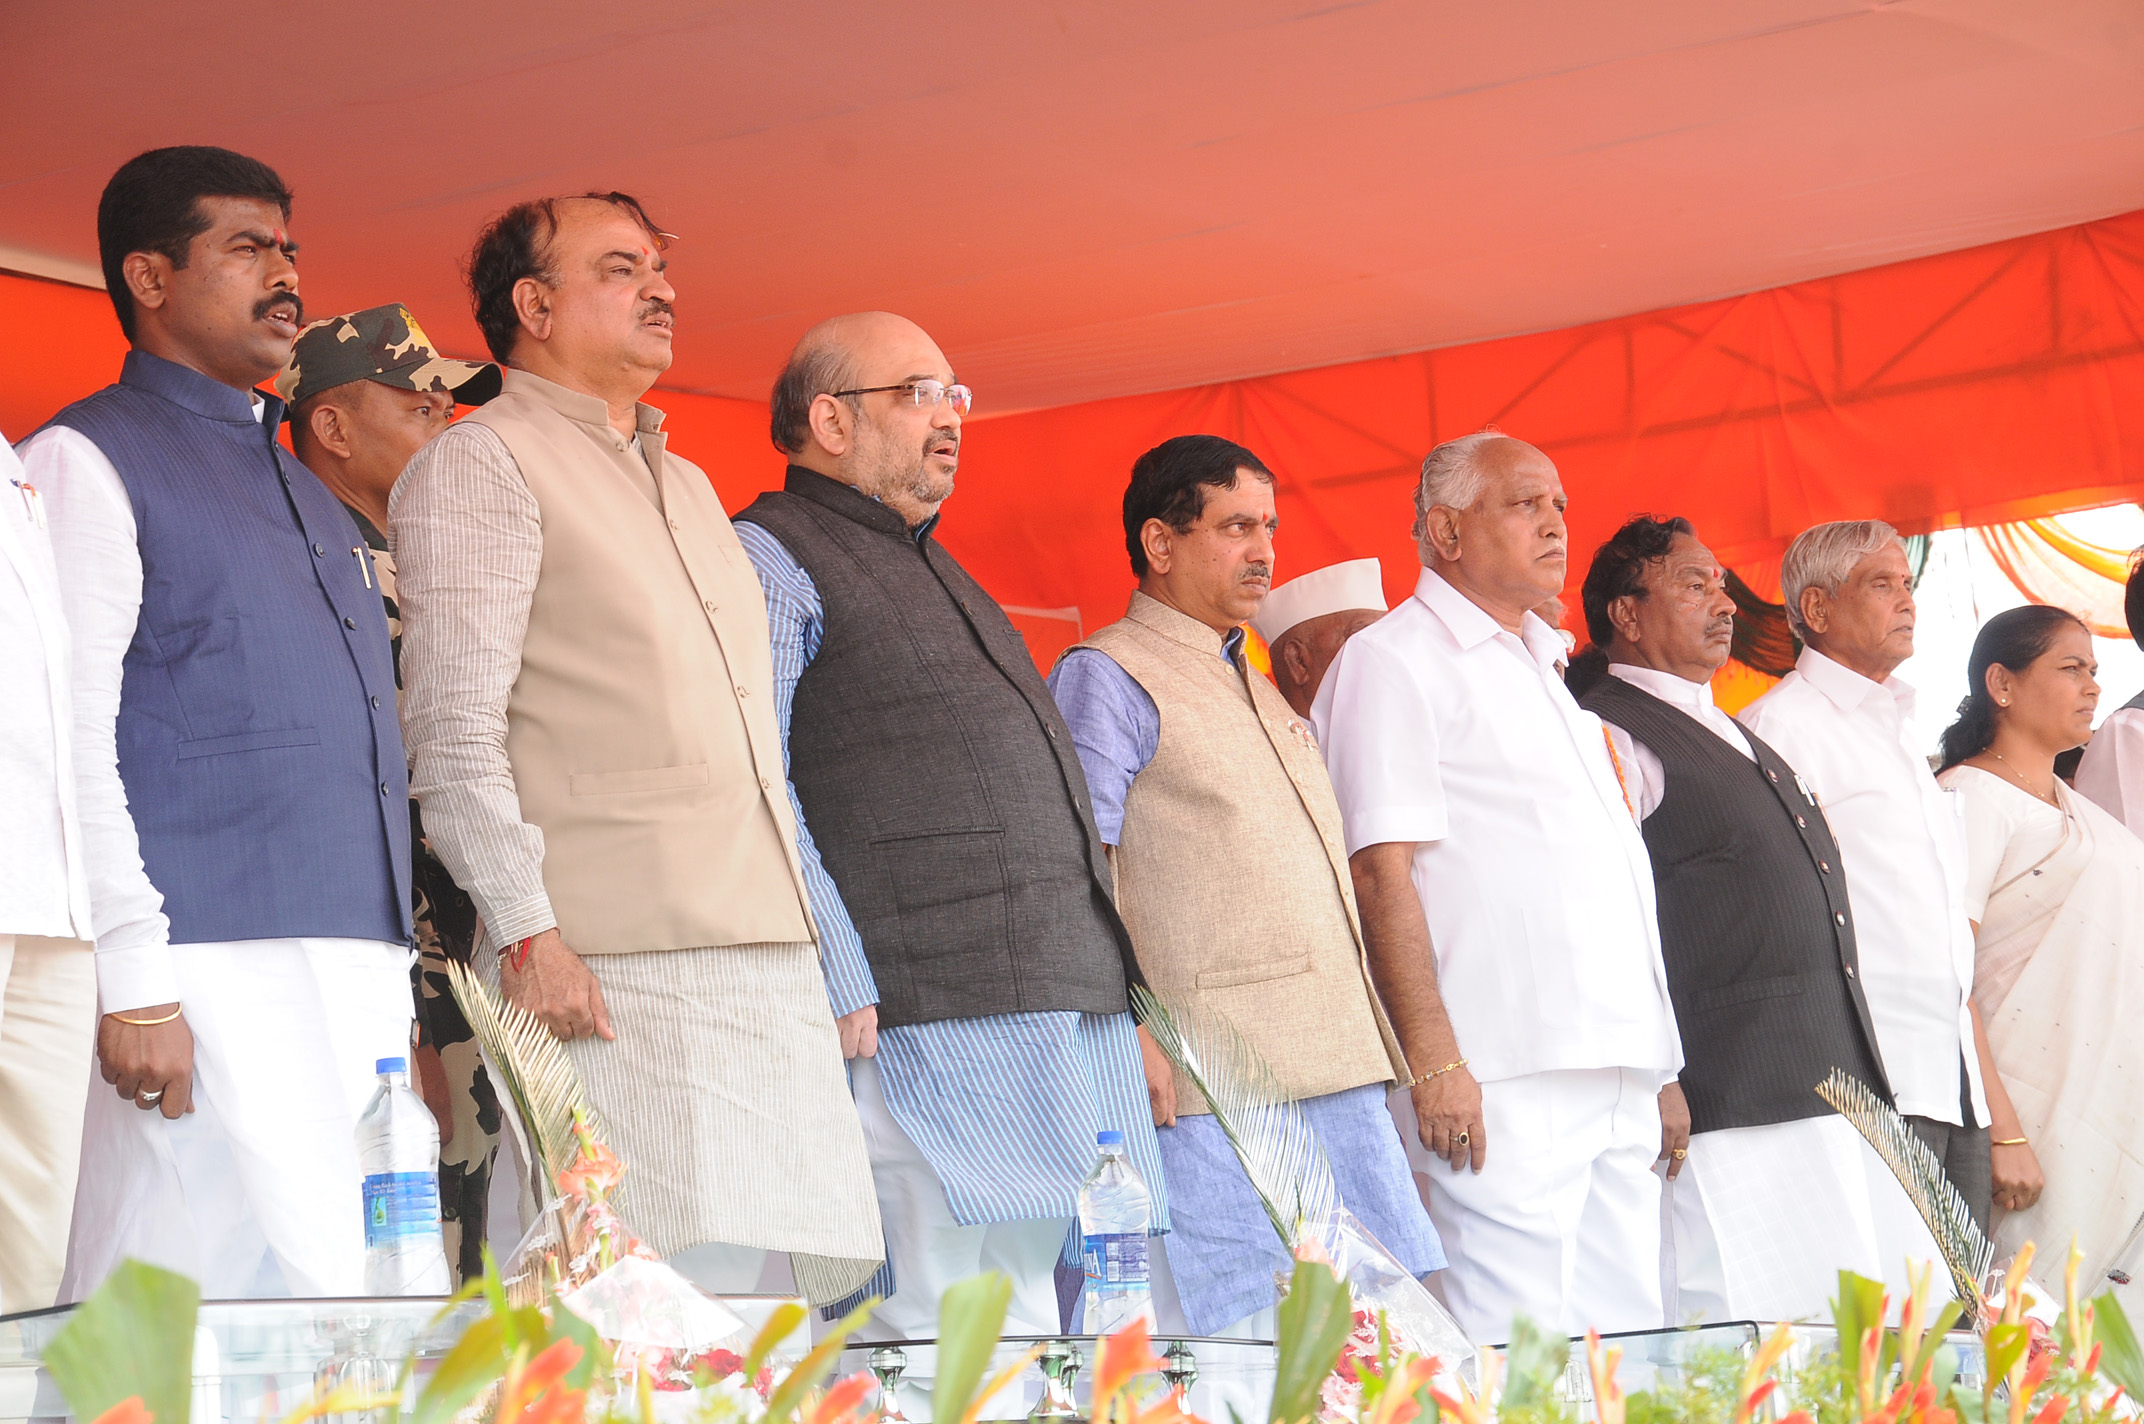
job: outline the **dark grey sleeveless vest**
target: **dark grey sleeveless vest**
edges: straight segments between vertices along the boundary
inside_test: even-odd
[[[1642,827],[1654,868],[1664,960],[1687,1063],[1680,1078],[1697,1132],[1821,1117],[1831,1111],[1812,1091],[1836,1065],[1888,1098],[1889,1091],[1859,975],[1851,912],[1839,851],[1822,812],[1778,753],[1743,728],[1757,759],[1753,764],[1687,713],[1610,674],[1589,691],[1580,704],[1628,733],[1660,759],[1667,779],[1664,798]]]
[[[1117,1013],[1127,1010],[1127,978],[1138,982],[1129,939],[1114,909],[1103,848],[1071,735],[1020,636],[995,602],[926,531],[914,535],[893,511],[833,479],[792,466],[782,492],[764,494],[735,517],[775,534],[815,583],[824,611],[824,639],[796,688],[789,737],[790,772],[808,828],[859,932],[879,989],[882,1026],[1045,1010]]]

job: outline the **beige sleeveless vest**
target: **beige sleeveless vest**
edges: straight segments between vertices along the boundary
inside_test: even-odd
[[[1150,695],[1160,714],[1159,748],[1131,784],[1114,862],[1118,906],[1147,979],[1160,993],[1200,1001],[1223,1014],[1267,1061],[1292,1097],[1307,1098],[1407,1076],[1404,1061],[1369,978],[1337,804],[1312,734],[1262,674],[1226,662],[1219,633],[1137,591],[1125,618],[1098,631],[1081,645],[1108,654]],[[1179,1112],[1208,1111],[1181,1073],[1176,1082]]]
[[[666,454],[660,410],[639,406],[640,454],[608,425],[605,402],[510,369],[501,395],[464,419],[491,428],[505,442],[538,505],[543,531],[542,563],[508,711],[506,743],[524,818],[545,833],[545,887],[567,944],[584,955],[812,939],[771,692],[772,673],[763,592],[709,480],[693,463]]]

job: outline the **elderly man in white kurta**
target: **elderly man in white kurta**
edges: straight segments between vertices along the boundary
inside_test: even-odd
[[[1561,589],[1567,568],[1564,494],[1553,463],[1527,444],[1487,431],[1442,444],[1426,458],[1415,502],[1422,571],[1414,596],[1345,645],[1312,710],[1340,804],[1373,972],[1416,1076],[1401,1116],[1450,1265],[1439,1281],[1454,1315],[1477,1341],[1507,1340],[1517,1315],[1557,1333],[1660,1326],[1660,1182],[1651,1169],[1664,1148],[1658,1094],[1682,1063],[1657,932],[1651,866],[1601,721],[1573,702],[1556,671],[1564,641],[1530,610]]]

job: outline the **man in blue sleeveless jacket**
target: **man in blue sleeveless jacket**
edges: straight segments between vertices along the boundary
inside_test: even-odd
[[[77,640],[74,676],[79,754],[116,762],[125,796],[81,807],[85,836],[118,845],[91,886],[100,996],[99,1070],[116,1091],[91,1094],[63,1300],[81,1298],[128,1255],[186,1271],[213,1297],[362,1294],[365,1235],[353,1126],[372,1088],[374,1060],[408,1052],[411,914],[406,776],[385,621],[356,528],[331,494],[275,442],[283,403],[252,390],[283,366],[301,322],[288,190],[266,165],[219,148],[169,148],[142,154],[117,171],[100,200],[97,231],[107,287],[131,347],[118,383],[64,410],[22,450],[31,480],[46,492],[65,610]]]

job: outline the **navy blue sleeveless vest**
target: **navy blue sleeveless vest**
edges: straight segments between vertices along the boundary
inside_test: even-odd
[[[284,408],[273,396],[257,422],[247,395],[184,366],[137,351],[127,355],[119,382],[61,411],[52,421],[87,436],[114,465],[131,497],[144,579],[140,619],[125,658],[117,735],[118,762],[148,876],[162,893],[174,943],[312,936],[407,942],[412,934],[406,769],[382,602],[353,549],[363,542],[337,500],[274,440]]]

